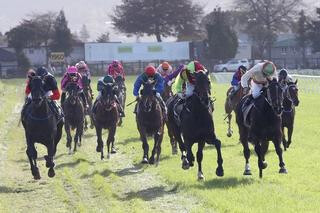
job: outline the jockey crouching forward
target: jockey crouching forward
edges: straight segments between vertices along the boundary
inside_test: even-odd
[[[101,98],[102,96],[102,92],[104,88],[107,84],[112,84],[113,87],[116,87],[115,82],[112,76],[111,75],[107,75],[104,77],[99,79],[97,85],[97,87],[98,95],[95,102],[94,103],[92,111],[95,113],[96,113],[97,104]],[[117,106],[120,118],[121,117],[125,117],[125,114],[116,94],[114,94],[115,101],[117,102]],[[113,90],[114,92],[114,89]]]
[[[166,62],[161,63],[156,70],[163,78],[167,77],[172,71],[172,67],[171,66],[168,62],[164,61]]]
[[[283,88],[286,88],[289,82],[293,82],[293,80],[291,76],[289,75],[287,70],[285,69],[281,69],[278,75],[278,80],[280,84]]]
[[[26,87],[25,91],[26,97],[26,101],[24,106],[22,110],[22,114],[23,114],[26,106],[30,104],[32,99],[31,92],[30,84],[31,78],[35,76],[39,76],[44,82],[44,89],[48,98],[48,104],[50,108],[50,109],[55,115],[58,121],[63,121],[64,116],[60,107],[55,100],[59,100],[60,96],[60,93],[57,84],[57,82],[53,75],[49,73],[45,67],[41,67],[36,70],[37,71],[31,70],[28,71],[28,78]]]
[[[80,61],[75,65],[77,69],[77,70],[80,74],[82,77],[86,76],[89,82],[87,83],[89,83],[88,88],[89,86],[89,91],[92,98],[93,98],[93,92],[91,86],[91,76],[90,71],[87,65],[84,61]]]
[[[66,88],[69,83],[75,83],[79,88],[79,93],[81,98],[84,105],[85,110],[87,110],[89,106],[88,106],[85,95],[83,91],[82,82],[82,78],[80,73],[78,73],[77,68],[74,66],[70,66],[72,67],[68,67],[67,71],[64,75],[61,82],[62,95],[61,96],[61,104],[62,106],[64,102],[66,97]]]
[[[256,99],[260,96],[262,88],[266,87],[268,84],[268,80],[277,79],[277,74],[275,65],[271,62],[270,61],[266,61],[257,64],[244,74],[241,79],[241,86],[244,88],[243,91],[246,95],[249,89],[249,81],[251,78],[251,94],[247,100],[245,104],[246,105],[251,104],[249,103],[253,100],[251,99]]]
[[[154,86],[156,93],[156,97],[159,102],[162,109],[165,120],[167,119],[167,109],[165,104],[161,96],[162,93],[164,89],[164,80],[158,72],[157,74],[155,67],[153,66],[147,66],[145,69],[144,73],[143,73],[140,75],[139,75],[134,84],[133,94],[139,102],[139,92],[141,85],[151,79],[152,80],[155,82],[155,86]],[[137,113],[137,104],[135,107],[134,113]]]

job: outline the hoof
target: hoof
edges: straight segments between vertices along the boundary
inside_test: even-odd
[[[252,174],[251,170],[245,170],[243,174],[244,175],[252,175]]]
[[[202,172],[198,172],[198,181],[202,181],[206,179],[205,178]]]
[[[283,168],[280,168],[279,173],[282,174],[287,174],[288,172],[286,168],[285,167],[281,167]]]
[[[110,159],[111,156],[109,152],[107,155],[107,159]]]
[[[55,176],[55,172],[53,168],[50,168],[48,171],[48,177],[52,178],[53,177]]]
[[[111,154],[113,154],[117,153],[116,149],[113,147],[111,149]]]
[[[230,133],[229,131],[227,134],[227,137],[231,137],[232,135],[231,131]]]
[[[91,124],[90,127],[90,129],[93,129],[94,127],[95,126]]]
[[[41,179],[40,173],[38,168],[35,168],[32,172],[32,174],[35,180],[37,180]]]
[[[218,167],[216,170],[216,175],[219,177],[223,177],[224,175],[224,171],[222,167]]]
[[[190,166],[189,162],[185,157],[182,163],[182,169],[187,170],[191,167]]]
[[[148,164],[149,162],[147,158],[145,157],[144,157],[141,162],[143,164]]]
[[[194,165],[194,161],[192,161],[189,163],[190,167],[193,167]]]
[[[101,160],[104,160],[104,156],[102,154],[101,156]]]
[[[77,143],[78,147],[81,147],[82,143],[80,141]]]
[[[266,169],[268,166],[268,164],[265,160],[262,165],[262,169]]]
[[[101,152],[102,149],[101,146],[97,146],[96,148],[96,152]]]
[[[73,153],[71,149],[71,146],[68,151],[68,154],[70,155],[74,154]]]
[[[153,165],[155,162],[154,157],[151,157],[149,160],[149,164]]]

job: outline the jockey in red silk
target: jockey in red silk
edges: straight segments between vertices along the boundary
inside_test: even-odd
[[[108,75],[111,75],[114,79],[118,76],[120,76],[124,79],[123,80],[125,79],[125,75],[124,70],[122,65],[119,61],[115,60],[110,64],[109,65],[106,71],[107,76]]]
[[[73,83],[77,84],[79,88],[79,92],[83,102],[85,108],[87,109],[88,107],[86,99],[82,89],[83,89],[82,83],[82,79],[81,74],[80,74],[75,66],[71,66],[69,67],[68,67],[67,71],[64,75],[61,81],[61,88],[62,92],[61,101],[61,105],[64,103],[66,95],[66,90],[65,90],[68,84],[69,83]]]

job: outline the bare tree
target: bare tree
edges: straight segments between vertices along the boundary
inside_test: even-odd
[[[90,37],[89,33],[85,24],[83,24],[81,29],[80,32],[80,38],[82,42],[87,42]]]
[[[288,30],[289,26],[292,21],[293,16],[297,14],[299,7],[303,0],[235,0],[235,4],[237,8],[246,13],[247,25],[247,31],[250,37],[251,37],[255,44],[259,46],[259,50],[262,51],[261,54],[265,51],[267,52],[267,58],[271,60],[271,48],[273,44],[277,37],[278,33]]]

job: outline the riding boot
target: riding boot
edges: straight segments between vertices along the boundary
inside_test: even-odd
[[[244,106],[248,106],[254,99],[252,95],[249,95],[244,104],[242,105]]]
[[[164,120],[167,121],[167,109],[166,105],[161,96],[156,96],[158,101],[159,101],[163,114]]]
[[[117,96],[115,94],[114,96],[117,103],[119,113],[120,117],[125,117],[125,114],[123,109]]]
[[[49,100],[48,103],[49,107],[51,110],[55,115],[58,121],[58,122],[62,120],[63,122],[64,116],[63,112],[61,108],[57,103],[57,102],[53,100]]]
[[[24,116],[25,112],[25,111],[27,107],[31,102],[31,98],[27,97],[26,96],[25,103],[22,108],[21,113],[21,118]]]
[[[186,100],[185,98],[181,98],[175,103],[173,108],[174,110],[174,116],[177,122],[178,126],[180,126],[181,120],[181,114],[183,107],[184,106],[180,107],[180,106],[185,104]]]
[[[80,96],[84,105],[84,107],[85,113],[88,109],[87,104],[87,101],[84,93],[82,92],[81,91]]]
[[[62,92],[61,97],[60,103],[62,107],[64,102],[65,101],[66,95],[66,93],[65,92]]]

